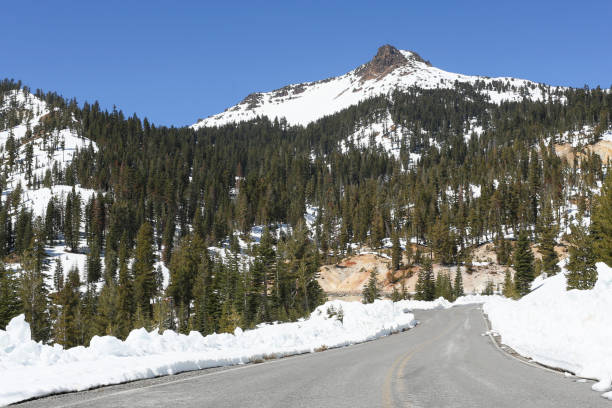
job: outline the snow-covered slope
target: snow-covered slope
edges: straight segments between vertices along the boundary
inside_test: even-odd
[[[77,152],[91,147],[95,152],[99,147],[90,140],[77,133],[78,123],[73,119],[73,128],[46,130],[39,128],[51,110],[44,100],[22,89],[5,92],[0,100],[0,160],[2,171],[6,184],[1,196],[4,203],[11,198],[13,192],[19,188],[21,192],[19,204],[32,212],[34,216],[44,216],[49,201],[53,196],[62,204],[73,186],[57,184],[57,180],[51,180],[46,186],[41,183],[49,173],[61,173],[69,166]],[[64,245],[60,244],[46,249],[52,265],[55,258],[60,258],[66,273],[74,265],[84,272],[86,254],[66,252]],[[26,157],[28,148],[32,150],[32,176],[29,184],[26,172]],[[96,192],[76,185],[74,190],[80,194],[84,203]],[[9,140],[16,145],[14,165],[9,164],[9,150],[7,144]],[[16,217],[16,212],[12,211],[13,216]]]
[[[17,115],[18,124],[4,129],[0,128],[0,149],[4,164],[9,155],[7,143],[11,137],[18,146],[14,166],[5,165],[4,170],[7,185],[4,193],[11,193],[20,183],[25,192],[24,200],[33,202],[31,207],[36,215],[41,215],[47,201],[40,203],[48,194],[37,190],[50,190],[48,189],[29,189],[25,171],[26,153],[28,147],[32,147],[32,180],[43,180],[47,172],[52,172],[54,168],[58,171],[64,170],[71,162],[76,152],[90,146],[97,152],[97,145],[90,140],[79,136],[73,128],[57,129],[40,134],[35,132],[44,117],[51,112],[44,101],[23,90],[14,90],[6,93],[0,106],[0,114],[7,114]]]
[[[506,77],[492,78],[451,73],[434,67],[414,52],[399,50],[389,45],[380,47],[375,57],[369,62],[344,75],[319,81],[290,85],[271,92],[255,93],[248,96],[241,102],[223,112],[199,121],[191,127],[195,129],[210,126],[219,126],[229,123],[247,121],[263,115],[271,119],[284,117],[290,125],[304,125],[373,97],[388,94],[396,89],[405,90],[414,87],[425,89],[446,88],[455,88],[455,82],[474,84],[479,82],[485,85],[480,92],[488,96],[493,103],[504,101],[519,101],[525,98],[541,100],[556,88],[521,79]],[[503,87],[496,87],[502,83]]]

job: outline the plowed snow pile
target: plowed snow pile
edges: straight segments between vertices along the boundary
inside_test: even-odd
[[[611,384],[612,380],[612,269],[603,263],[597,263],[598,281],[592,290],[574,290],[566,291],[566,277],[561,273],[544,280],[539,287],[518,301],[501,298],[495,298],[485,302],[484,311],[488,314],[493,329],[501,335],[503,343],[511,347],[520,354],[543,364],[570,371],[581,377],[594,378],[600,381],[593,386],[594,391],[606,392],[603,396],[612,400]]]
[[[112,336],[94,337],[89,347],[77,347],[65,350],[60,345],[50,346],[32,341],[29,325],[22,315],[13,319],[4,331],[0,330],[0,372],[2,376],[0,383],[0,406],[31,398],[55,393],[82,390],[99,386],[211,367],[241,364],[271,356],[280,357],[295,354],[312,352],[321,347],[339,347],[371,340],[388,335],[393,332],[414,327],[416,323],[414,316],[405,305],[387,300],[378,300],[372,304],[366,305],[356,302],[331,301],[317,308],[308,319],[292,323],[261,325],[253,330],[243,331],[239,328],[232,334],[214,334],[203,337],[198,331],[185,336],[168,330],[161,334],[140,329],[132,331],[124,342]],[[343,322],[331,313],[332,308],[343,312]]]

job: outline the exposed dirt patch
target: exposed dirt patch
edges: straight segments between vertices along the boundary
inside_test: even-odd
[[[330,299],[361,300],[361,293],[369,278],[370,272],[375,269],[378,271],[378,280],[384,295],[390,295],[394,287],[399,290],[403,282],[408,291],[414,293],[420,266],[413,266],[393,272],[391,268],[391,261],[388,256],[374,253],[368,253],[347,257],[337,264],[325,265],[320,268],[319,283]],[[468,273],[465,266],[460,266],[465,294],[480,293],[486,288],[488,283],[492,282],[496,290],[502,290],[506,270],[510,270],[513,277],[515,271],[510,267],[498,264],[496,259],[495,248],[492,243],[485,243],[472,249],[473,263],[473,273]],[[434,274],[448,273],[453,280],[457,269],[456,265],[447,266],[439,264],[433,264]],[[560,245],[555,248],[561,260],[568,256],[566,245]],[[541,259],[538,246],[532,245],[535,259]],[[421,253],[427,253],[426,249],[420,247]],[[417,248],[413,247],[413,254]],[[407,263],[405,257],[403,263]]]
[[[575,157],[580,159],[586,157],[587,154],[593,153],[597,154],[605,164],[608,160],[612,160],[612,142],[604,140],[602,140],[592,145],[587,145],[581,148],[575,148],[569,144],[558,144],[554,145],[556,154],[560,157],[566,159],[568,163],[572,163]]]

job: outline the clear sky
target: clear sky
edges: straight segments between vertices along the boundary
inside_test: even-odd
[[[158,124],[182,126],[219,112],[235,104],[251,92],[272,90],[287,84],[321,79],[342,74],[369,60],[381,44],[389,43],[401,49],[415,50],[439,68],[454,72],[492,76],[512,76],[557,85],[610,87],[612,83],[612,0],[552,1],[525,0],[503,1],[361,1],[184,1],[137,1],[133,0],[75,1],[3,1],[0,13],[0,77],[20,79],[27,85],[75,98],[80,102],[97,100],[108,110],[115,105],[127,114],[136,113]]]

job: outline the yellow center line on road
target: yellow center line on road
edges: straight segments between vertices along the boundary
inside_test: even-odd
[[[454,325],[449,327],[441,333],[436,336],[418,344],[412,349],[404,354],[394,362],[388,371],[383,384],[383,406],[386,408],[390,408],[396,406],[393,402],[393,378],[399,378],[401,374],[404,370],[408,362],[414,354],[420,351],[437,340],[445,336],[453,330],[457,328],[458,325]],[[400,388],[403,388],[400,381]]]

